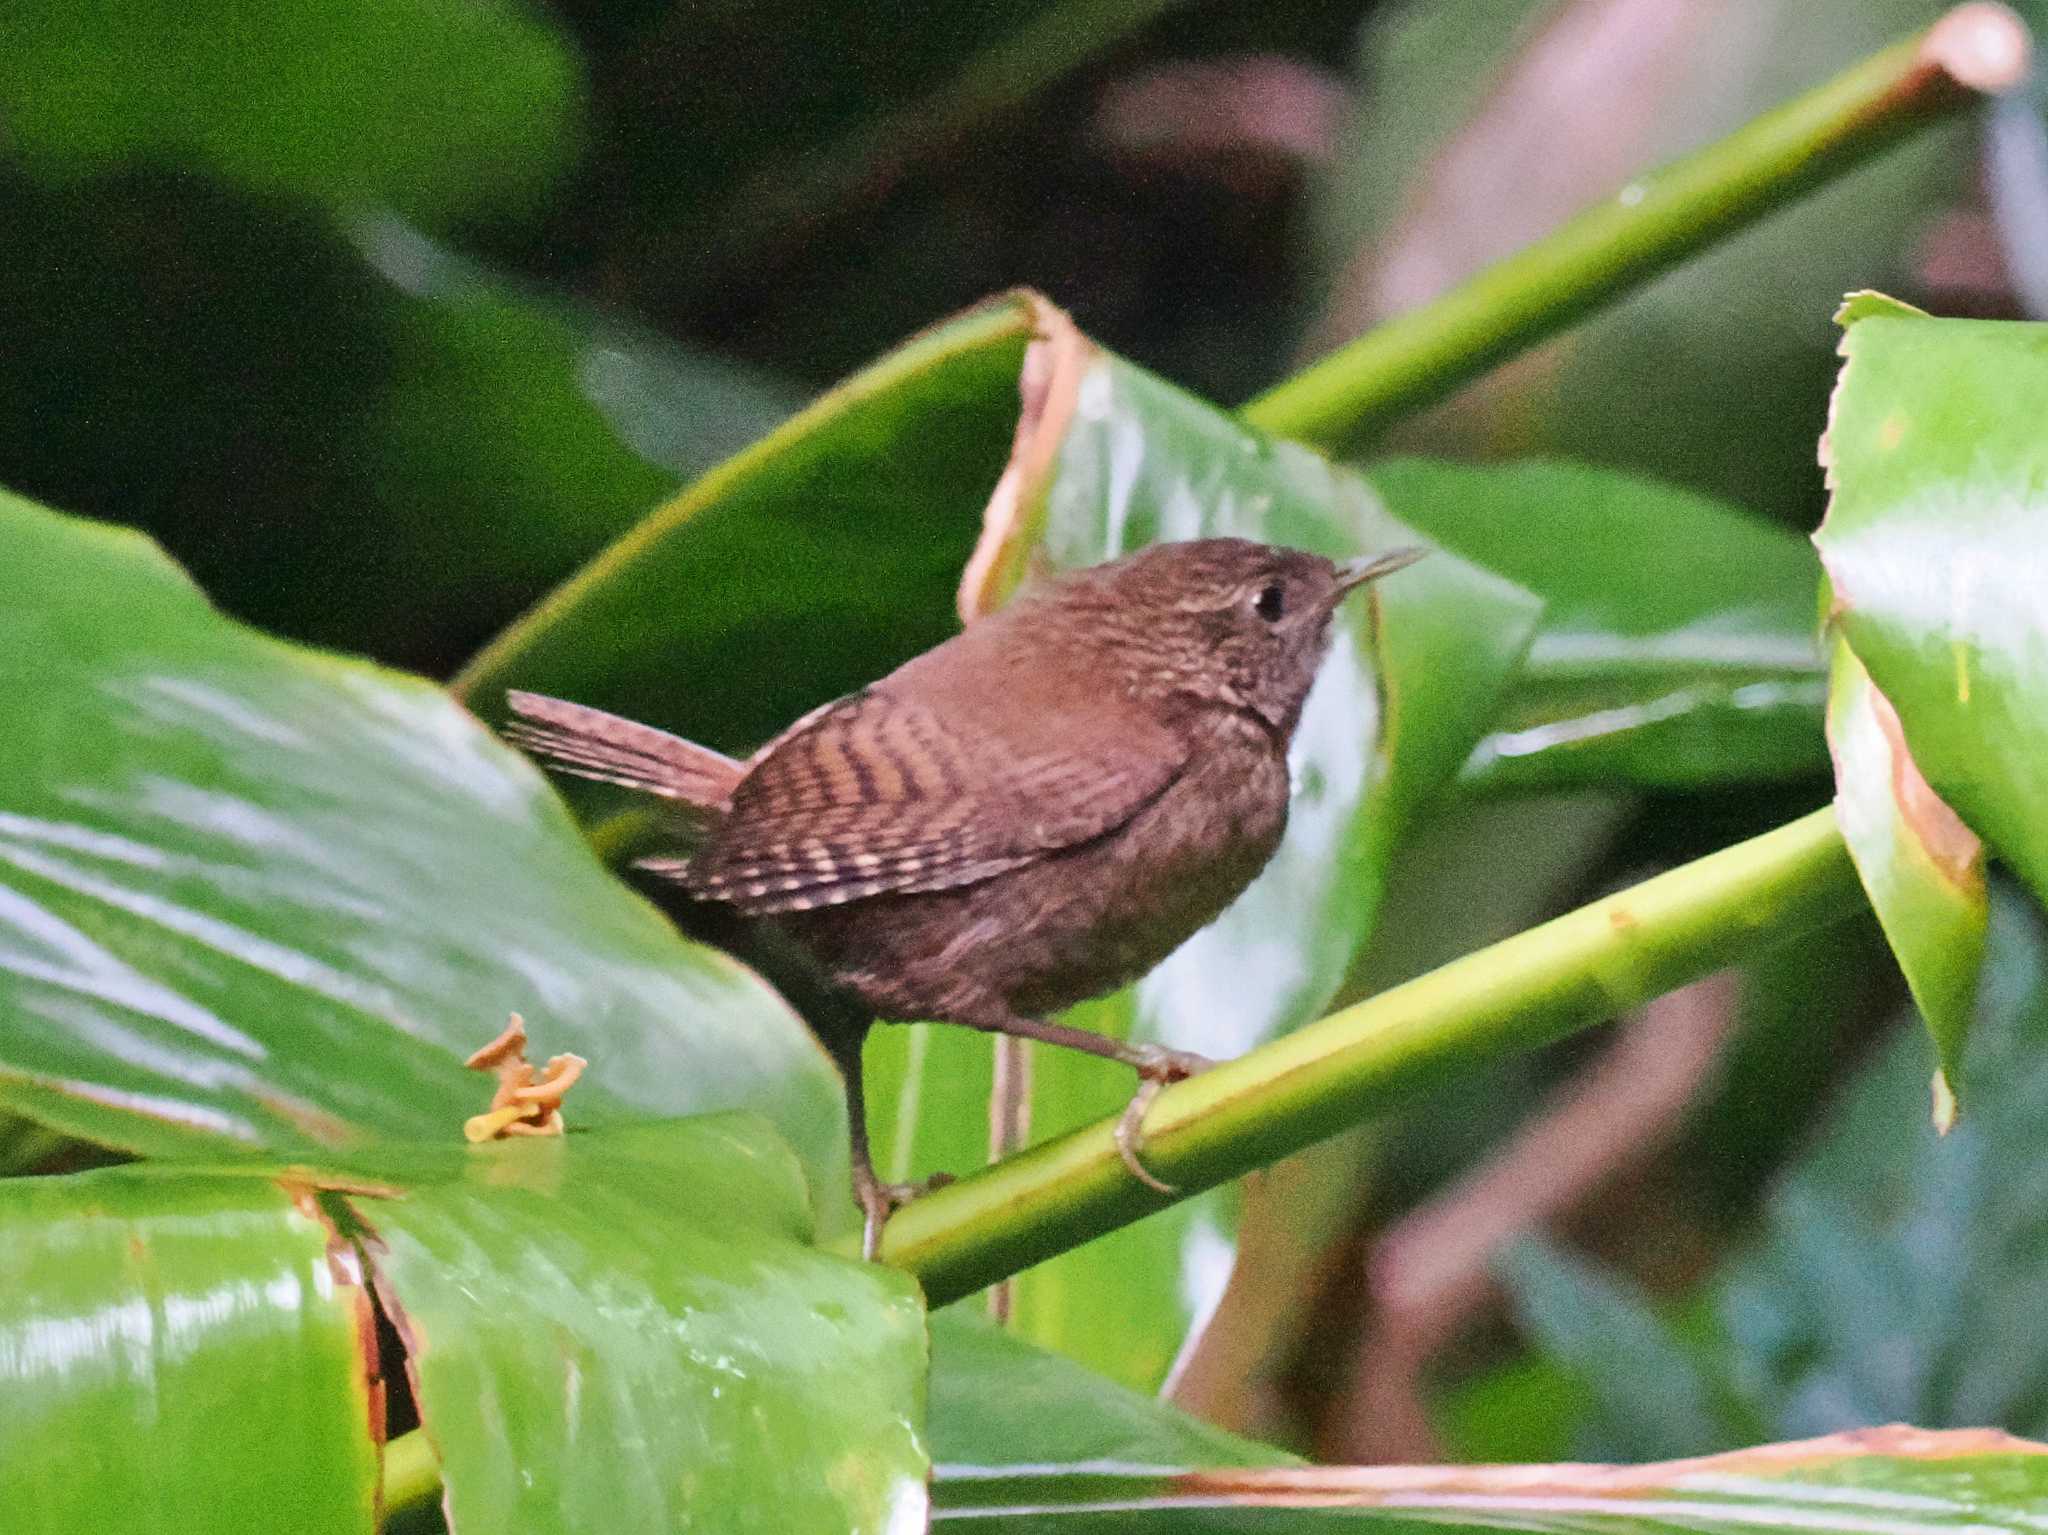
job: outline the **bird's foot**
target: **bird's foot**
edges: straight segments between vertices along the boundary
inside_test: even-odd
[[[916,1183],[897,1183],[885,1182],[856,1167],[853,1180],[855,1197],[864,1214],[862,1257],[866,1261],[877,1261],[883,1229],[895,1210],[923,1195],[957,1181],[953,1175],[942,1171]]]
[[[1213,1063],[1204,1056],[1151,1044],[1132,1045],[1126,1058],[1141,1077],[1140,1085],[1118,1122],[1113,1137],[1125,1166],[1138,1180],[1162,1194],[1177,1194],[1177,1187],[1162,1180],[1145,1167],[1139,1155],[1143,1144],[1142,1119],[1163,1088],[1205,1070]]]

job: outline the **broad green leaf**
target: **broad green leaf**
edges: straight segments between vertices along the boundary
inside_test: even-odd
[[[816,703],[862,684],[952,633],[951,589],[974,541],[976,509],[994,483],[1015,416],[1014,377],[1037,313],[1032,300],[1015,295],[993,301],[918,337],[827,393],[801,413],[653,513],[490,645],[455,681],[459,694],[486,716],[500,715],[507,686],[537,689],[622,712],[731,751],[749,751]]]
[[[2048,1272],[2048,1212],[2038,1194],[2048,1176],[2048,937],[2037,909],[2007,881],[1993,883],[1987,954],[1970,1037],[1970,1097],[1955,1130],[1941,1138],[1926,1122],[1927,1047],[1907,1019],[1853,1082],[1807,1153],[1766,1201],[1761,1238],[1711,1289],[1738,1389],[1777,1434],[1801,1435],[1896,1420],[1946,1427],[1993,1423],[2027,1435],[2048,1436],[2048,1353],[2035,1320]]]
[[[2040,431],[2040,404],[2048,398],[2048,328],[2025,324],[1931,319],[1874,298],[1845,311],[1844,363],[1823,450],[1833,497],[1816,541],[1833,588],[1831,620],[1902,722],[1905,743],[1932,790],[2041,896],[2048,897],[2048,604],[2048,441]]]
[[[1945,1129],[1953,1117],[1962,1078],[1963,1047],[1977,988],[1988,916],[1982,843],[1931,790],[1906,747],[1898,716],[1845,642],[1835,641],[1828,731],[1837,769],[1837,818],[1863,884],[1934,1041],[1939,1066],[1934,1106],[1937,1126]]]
[[[1291,754],[1296,787],[1286,838],[1268,868],[1232,908],[1134,988],[1073,1010],[1068,1021],[1122,1037],[1151,1039],[1216,1057],[1232,1056],[1320,1014],[1335,995],[1372,923],[1390,853],[1421,803],[1457,772],[1488,723],[1537,621],[1538,603],[1514,583],[1442,550],[1343,609],[1332,654],[1307,704]],[[1023,372],[1024,409],[1015,447],[961,591],[964,612],[997,603],[1036,565],[1062,569],[1092,564],[1155,541],[1234,534],[1346,556],[1420,541],[1362,480],[1297,445],[1273,441],[1092,344],[1060,316],[1049,316]],[[1156,1386],[1220,1293],[1232,1259],[1233,1194],[1195,1199],[1019,1277],[1012,1289],[1012,1317],[1021,1332],[1134,1384]],[[962,1100],[987,1091],[989,1046],[935,1034],[921,1043],[882,1045],[869,1076],[878,1140],[921,1170],[981,1158],[980,1127],[959,1117]],[[1029,1132],[1037,1138],[1117,1111],[1133,1088],[1128,1071],[1054,1049],[1030,1051]]]
[[[836,1075],[801,1025],[763,983],[725,956],[687,942],[600,868],[537,772],[436,689],[420,681],[277,643],[222,618],[146,539],[0,498],[0,1106],[84,1138],[151,1154],[225,1145],[332,1151],[381,1137],[450,1135],[488,1099],[489,1081],[463,1069],[462,1058],[522,1012],[539,1056],[574,1050],[592,1062],[568,1114],[576,1125],[731,1107],[754,1107],[774,1120],[829,1189],[844,1179],[843,1117]]]
[[[1371,465],[1364,475],[1394,514],[1437,544],[1534,592],[1545,603],[1544,618],[1499,718],[1464,770],[1475,787],[1608,786],[1616,780],[1671,787],[1794,776],[1821,770],[1826,758],[1819,724],[1825,682],[1812,622],[1818,573],[1810,550],[1798,536],[1692,491],[1587,465],[1529,462],[1479,467],[1401,458]]]
[[[350,1196],[381,1297],[407,1345],[424,1428],[440,1453],[452,1529],[552,1532],[678,1529],[901,1531],[922,1527],[928,1465],[923,1430],[927,1342],[915,1282],[894,1271],[813,1250],[808,1192],[799,1165],[761,1121],[724,1116],[478,1146],[387,1150],[362,1164],[403,1190],[402,1197]]]
[[[580,125],[582,90],[577,62],[559,31],[539,14],[496,0],[355,0],[315,8],[267,0],[251,5],[219,0],[141,0],[117,6],[81,8],[58,0],[23,0],[9,8],[9,46],[0,53],[0,99],[7,100],[10,146],[41,173],[76,176],[137,159],[177,168],[203,168],[262,189],[291,191],[341,208],[379,202],[441,223],[537,192],[572,153]]]
[[[193,1174],[173,1179],[122,1169],[71,1177],[0,1180],[0,1504],[15,1535],[241,1529],[367,1535],[375,1528],[377,1463],[367,1362],[360,1346],[371,1317],[352,1249],[335,1249],[308,1193],[266,1178]]]
[[[936,1525],[1000,1532],[1159,1531],[1303,1532],[1367,1528],[1405,1530],[1516,1530],[1551,1535],[1800,1535],[1815,1530],[1881,1530],[1897,1535],[1958,1531],[2029,1535],[2040,1528],[2039,1510],[2048,1494],[2048,1447],[1988,1429],[1935,1433],[1897,1426],[1649,1465],[1398,1466],[1207,1469],[1102,1466],[1036,1467],[938,1479]]]

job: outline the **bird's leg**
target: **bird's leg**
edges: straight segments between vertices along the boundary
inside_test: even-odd
[[[853,1042],[833,1051],[846,1082],[852,1192],[864,1215],[862,1257],[866,1261],[877,1261],[883,1229],[892,1212],[920,1195],[955,1181],[951,1174],[940,1172],[919,1183],[893,1183],[880,1180],[873,1166],[866,1124],[864,1085],[861,1060],[865,1028]]]
[[[977,1029],[1027,1038],[1116,1060],[1134,1069],[1142,1080],[1115,1127],[1115,1142],[1124,1163],[1133,1176],[1160,1193],[1173,1194],[1178,1190],[1152,1173],[1140,1160],[1143,1117],[1163,1087],[1205,1070],[1213,1062],[1199,1055],[1150,1043],[1130,1043],[1088,1031],[1022,1016],[1006,1008],[989,1008],[957,1019]]]

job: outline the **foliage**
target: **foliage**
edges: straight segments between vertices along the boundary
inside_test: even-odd
[[[2034,1208],[2048,856],[2038,330],[1853,295],[1831,409],[1823,320],[1842,287],[1881,280],[1944,299],[1907,237],[1960,199],[1958,115],[2024,72],[2013,23],[1981,5],[1885,48],[1932,7],[1744,0],[1706,46],[1670,17],[1602,34],[1575,3],[1505,30],[1496,6],[1255,8],[1009,3],[940,23],[864,13],[372,3],[248,19],[213,6],[98,11],[38,0],[0,71],[0,196],[26,256],[0,277],[0,1057],[0,1502],[32,1531],[282,1523],[304,1530],[910,1529],[956,1519],[1005,1530],[1318,1528],[1341,1521],[1559,1530],[2034,1527],[2047,1473],[2047,1359],[2026,1323],[2044,1252]],[[1242,901],[1139,985],[1075,1011],[1085,1025],[1233,1059],[1158,1097],[1147,1152],[1184,1198],[1137,1185],[1109,1140],[1126,1072],[924,1024],[881,1030],[864,1066],[884,1175],[972,1174],[898,1214],[878,1267],[852,1259],[841,1083],[792,1010],[683,911],[610,871],[673,829],[609,790],[556,791],[489,732],[507,685],[567,693],[735,750],[935,641],[1039,573],[1213,532],[1350,554],[1418,541],[1433,556],[1348,614],[1297,738],[1287,842]],[[1559,1195],[1597,1259],[1488,1204],[1561,1125],[1620,1122],[1538,1100],[1599,1075],[1568,1036],[1729,964],[1747,973],[1710,1022],[1734,1039],[1675,1156],[1630,1147],[1636,1186]],[[1218,259],[1158,209],[1120,261],[1047,266],[1091,220],[1055,191],[1079,159],[1241,230],[1266,205],[1321,224],[1327,249],[1264,291],[1163,322],[1113,298]],[[541,1051],[588,1058],[559,1136],[464,1144],[489,1087],[463,1060],[519,1012]],[[1275,97],[1343,64],[1365,17],[1359,156],[1316,180],[1281,153]],[[1435,1438],[1471,1455],[1646,1460],[1639,1466],[1311,1467],[1295,1450],[1429,1457]],[[1233,412],[1206,399],[1270,383],[1310,300],[1335,351]],[[931,314],[1035,275],[1080,317],[1014,285],[809,392]],[[792,86],[786,111],[721,69],[752,49]],[[1592,61],[1615,88],[1589,108],[1556,85]],[[1419,1268],[1394,1263],[1415,1221],[1450,1236]],[[1757,1160],[1797,1146],[1779,1180],[1749,1215]],[[1514,1326],[1473,1327],[1492,1273]],[[1821,428],[1830,508],[1810,549]],[[1563,203],[1529,156],[1567,160]],[[1862,179],[1843,171],[1931,125]]]

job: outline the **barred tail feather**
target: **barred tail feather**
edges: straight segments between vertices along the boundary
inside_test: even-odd
[[[743,763],[658,729],[599,710],[534,693],[510,691],[507,704],[518,718],[503,729],[507,739],[561,772],[641,791],[709,810],[722,809],[745,771]]]

